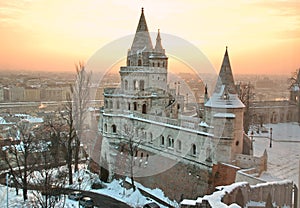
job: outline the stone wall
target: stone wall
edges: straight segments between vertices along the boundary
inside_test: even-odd
[[[252,169],[241,170],[237,171],[236,175],[235,182],[241,182],[246,181],[251,185],[257,184],[260,183],[267,182],[256,177],[254,176],[257,176],[257,172],[255,168],[250,168]]]
[[[251,155],[237,154],[236,157],[235,161],[235,165],[242,168],[243,169],[255,168],[256,170],[259,174],[262,172],[267,170],[267,161],[268,157],[266,151],[265,151],[263,155],[260,157],[256,157]]]
[[[208,196],[200,197],[196,200],[183,200],[180,204],[180,208],[197,207],[205,208],[220,207],[226,207],[235,203],[241,207],[245,207],[254,202],[264,204],[266,205],[262,207],[268,206],[265,204],[271,203],[276,205],[276,207],[292,207],[293,187],[293,183],[289,181],[282,181],[278,182],[264,183],[251,186],[245,182],[236,183],[231,185],[222,187],[219,191],[214,192],[212,195]]]
[[[138,163],[134,169],[135,173],[139,172],[140,177],[135,177],[135,181],[136,181],[142,184],[146,187],[153,189],[158,188],[164,191],[166,196],[173,200],[180,201],[184,198],[190,198],[195,197],[200,195],[204,195],[211,192],[211,180],[210,182],[211,171],[207,168],[202,167],[185,163],[182,161],[175,161],[164,157],[160,157],[159,161],[154,164],[154,161],[151,161],[151,155],[150,157],[147,166],[143,165],[139,166]],[[142,176],[143,171],[147,172],[147,168],[148,169],[164,170],[162,171],[157,171],[156,174],[150,175],[143,177]],[[169,164],[173,164],[171,165],[168,167]]]
[[[236,172],[241,169],[240,168],[229,164],[223,163],[217,163],[219,164],[214,164],[212,170],[212,175],[213,187],[215,187],[223,185],[228,185],[234,183],[236,178]]]

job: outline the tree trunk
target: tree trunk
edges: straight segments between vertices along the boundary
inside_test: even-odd
[[[68,150],[67,161],[68,171],[69,185],[73,184],[72,169],[72,150],[71,141],[69,138],[68,144],[68,148],[67,152]]]
[[[130,154],[131,154],[131,159],[130,172],[131,184],[132,186],[134,192],[136,189],[134,182],[134,175],[133,170],[134,164],[133,163],[134,159],[133,152],[132,150]]]
[[[75,148],[74,163],[75,168],[74,166],[74,172],[78,172],[79,168],[78,166],[79,164],[79,157],[80,145],[80,141],[77,137],[75,140],[76,141]]]
[[[23,184],[23,188],[22,186],[23,190],[23,199],[25,202],[28,198],[28,193],[27,195],[28,190],[27,185],[27,174],[26,176],[27,172],[27,170],[24,166],[24,173]]]

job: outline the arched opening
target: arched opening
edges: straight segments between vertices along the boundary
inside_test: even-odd
[[[130,66],[130,60],[128,58],[127,62],[127,66]]]
[[[174,148],[174,139],[170,136],[168,136],[168,147],[173,148]]]
[[[105,122],[104,127],[104,132],[107,132],[107,124]]]
[[[116,125],[114,123],[112,126],[112,132],[115,133],[116,133],[117,129]]]
[[[144,80],[140,80],[140,84],[139,88],[140,90],[144,91]]]
[[[191,152],[193,156],[195,156],[197,152],[196,145],[194,144],[192,144],[192,152]]]
[[[147,108],[146,104],[143,104],[142,107],[142,114],[146,114],[147,112]]]
[[[125,90],[128,90],[128,82],[129,81],[125,80],[125,85],[124,83],[125,87]]]
[[[134,104],[134,110],[137,110],[137,102],[132,103]]]
[[[131,108],[130,103],[128,103],[128,110],[132,109]]]
[[[142,60],[140,58],[138,61],[138,66],[142,66]]]
[[[133,86],[134,90],[138,90],[138,81],[137,80],[133,80]]]
[[[165,144],[165,140],[163,135],[161,135],[161,145],[163,146]]]

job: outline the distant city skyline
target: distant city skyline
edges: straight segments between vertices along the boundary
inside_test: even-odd
[[[150,31],[156,32],[158,28],[164,33],[175,35],[192,43],[204,53],[218,72],[220,68],[225,46],[229,47],[232,68],[234,74],[290,74],[300,67],[299,59],[300,49],[300,3],[292,0],[283,1],[275,0],[258,1],[236,0],[226,2],[219,0],[211,2],[194,0],[184,1],[180,0],[150,1],[119,1],[115,0],[109,1],[90,0],[85,2],[77,0],[70,1],[30,0],[19,1],[15,0],[8,1],[0,0],[0,32],[1,36],[0,43],[1,47],[0,54],[0,69],[5,70],[69,71],[75,71],[74,65],[80,61],[87,62],[94,52],[108,43],[127,35],[134,34],[140,14],[140,9],[144,6],[146,19]]]

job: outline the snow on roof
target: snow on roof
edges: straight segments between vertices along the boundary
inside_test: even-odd
[[[22,119],[25,121],[27,121],[31,123],[42,123],[44,122],[43,118],[36,117],[26,114],[16,114],[13,116],[18,117],[24,118]]]
[[[218,118],[235,118],[235,114],[231,113],[216,113],[216,115],[215,113],[213,117]]]
[[[181,203],[180,201],[180,205],[191,205],[195,206],[196,205],[196,201],[194,200],[184,199]]]
[[[23,120],[25,120],[31,123],[40,123],[44,122],[43,118],[34,117],[30,116],[28,116],[28,117]]]
[[[223,85],[220,93],[218,93],[214,92],[213,94],[205,104],[206,107],[223,108],[244,108],[245,106],[238,97],[238,95],[236,94],[232,94],[228,93],[227,95],[224,94],[224,87]],[[226,96],[227,97],[225,99],[224,96]]]
[[[208,128],[212,126],[209,126],[206,122],[202,121],[199,123],[199,126],[205,127],[209,127]]]

